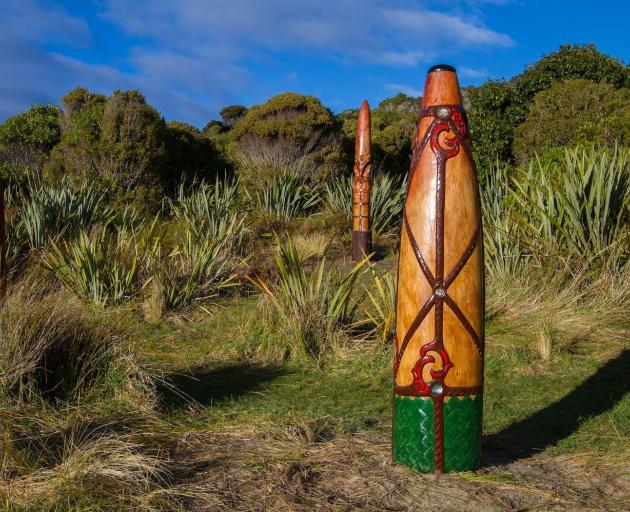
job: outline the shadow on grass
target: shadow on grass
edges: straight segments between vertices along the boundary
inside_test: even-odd
[[[161,407],[166,410],[177,410],[188,406],[195,402],[204,406],[218,403],[241,396],[260,389],[264,384],[286,373],[286,369],[276,366],[239,363],[215,368],[200,367],[189,371],[185,374],[173,374],[166,377],[165,381],[158,386]]]
[[[562,398],[524,419],[515,423],[496,433],[484,437],[482,442],[485,462],[486,465],[504,465],[531,456],[556,444],[576,431],[585,420],[611,410],[630,390],[630,350],[624,350],[620,355],[605,364],[591,376]]]

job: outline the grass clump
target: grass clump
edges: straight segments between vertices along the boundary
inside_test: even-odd
[[[79,187],[74,187],[65,179],[54,185],[48,184],[40,177],[34,175],[29,177],[27,186],[18,190],[18,207],[13,224],[14,229],[19,235],[23,244],[29,249],[40,249],[46,247],[51,239],[56,239],[62,234],[67,236],[75,234],[82,229],[89,229],[94,223],[107,221],[112,215],[111,209],[106,206],[105,195],[97,192],[93,187],[86,183]]]
[[[372,183],[370,194],[370,212],[372,227],[375,236],[390,236],[394,234],[400,225],[400,219],[406,191],[406,178],[401,178],[381,173]],[[323,211],[329,215],[343,217],[349,229],[352,219],[352,191],[353,177],[348,177],[330,182],[323,186],[322,197]]]
[[[236,213],[226,218],[212,217],[209,221],[196,224],[190,224],[185,227],[182,238],[165,257],[159,260],[157,271],[153,278],[158,281],[154,285],[163,291],[164,302],[166,309],[180,309],[216,296],[219,292],[235,285],[242,272],[242,258],[238,255],[245,226],[245,220]]]
[[[316,188],[307,184],[296,171],[288,170],[273,176],[263,187],[245,191],[252,206],[254,216],[259,218],[263,222],[269,223],[290,221],[304,215],[312,210],[319,203],[320,199]]]
[[[624,239],[628,233],[627,229],[630,212],[630,149],[617,146],[613,149],[565,149],[562,161],[558,164],[543,165],[540,160],[531,161],[525,172],[515,178],[513,196],[519,207],[519,220],[523,229],[523,240],[530,240],[528,249],[540,257],[552,255],[569,256],[582,263],[594,258],[600,258],[612,245]]]
[[[358,279],[366,270],[366,260],[361,261],[345,274],[340,272],[324,256],[309,264],[304,262],[292,239],[288,237],[284,240],[276,237],[277,248],[274,257],[278,276],[276,282],[268,282],[260,278],[253,279],[254,284],[259,288],[271,306],[274,328],[281,332],[280,338],[275,341],[274,350],[281,352],[283,356],[318,358],[330,349],[336,337],[353,323],[358,303],[353,294]]]
[[[383,343],[387,343],[392,341],[395,329],[396,305],[396,278],[394,274],[389,271],[380,273],[371,265],[370,270],[371,280],[368,285],[364,285],[365,294],[368,300],[368,305],[364,308],[370,328],[368,333]]]
[[[149,445],[141,433],[125,427],[126,422],[141,430],[152,415],[157,399],[153,379],[129,348],[122,333],[110,324],[95,321],[93,314],[65,292],[57,291],[46,283],[34,282],[13,288],[0,309],[0,488],[0,502],[6,510],[78,511],[83,510],[156,510],[167,493],[164,482],[164,462],[159,450]]]

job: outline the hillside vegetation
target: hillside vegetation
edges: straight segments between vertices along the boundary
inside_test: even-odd
[[[629,508],[630,405],[628,370],[630,362],[630,70],[625,64],[588,46],[566,46],[538,61],[514,78],[463,89],[481,185],[486,269],[486,343],[483,468],[475,473],[434,478],[389,465],[392,353],[398,237],[419,99],[400,95],[382,101],[371,113],[376,173],[372,193],[375,254],[354,265],[348,259],[351,234],[351,169],[356,110],[334,114],[316,98],[287,92],[251,108],[229,105],[202,129],[177,121],[166,122],[138,91],[116,91],[108,97],[76,87],[56,105],[36,105],[0,124],[0,171],[6,184],[8,248],[8,291],[0,306],[0,506],[7,511],[204,510],[623,510]]]

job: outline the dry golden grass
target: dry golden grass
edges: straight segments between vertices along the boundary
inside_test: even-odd
[[[316,421],[299,424],[264,427],[217,433],[192,433],[182,438],[177,457],[188,465],[188,471],[180,475],[184,481],[177,489],[191,496],[188,506],[195,511],[223,511],[318,510],[332,512],[356,510],[369,511],[442,511],[459,510],[482,511],[543,510],[622,510],[630,488],[629,482],[614,467],[594,464],[590,458],[569,456],[554,458],[540,456],[502,466],[489,466],[475,474],[422,475],[391,463],[389,439],[373,434],[335,435],[322,424]]]

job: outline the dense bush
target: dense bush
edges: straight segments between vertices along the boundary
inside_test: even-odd
[[[282,172],[288,169],[298,169],[305,180],[318,181],[335,174],[341,169],[341,140],[338,122],[329,109],[325,108],[317,98],[293,93],[285,93],[273,97],[265,103],[253,107],[235,124],[230,133],[231,153],[239,166],[239,173],[247,182],[264,183],[265,178]]]
[[[160,187],[164,172],[167,157],[166,148],[166,126],[159,113],[147,103],[144,97],[137,91],[115,91],[107,101],[103,114],[99,144],[99,157],[97,168],[100,177],[104,178],[107,184],[120,200],[126,197],[154,201],[159,205],[161,193]]]
[[[89,178],[95,179],[96,169],[98,161],[98,144],[100,136],[100,125],[107,99],[104,95],[91,93],[83,88],[76,88],[61,99],[63,109],[60,117],[61,141],[54,147],[46,167],[47,175],[56,179],[66,176],[76,181],[85,181]]]
[[[555,52],[544,57],[528,67],[526,71],[509,81],[495,81],[486,83],[479,87],[472,87],[467,90],[471,105],[468,111],[471,131],[474,141],[474,157],[482,177],[486,169],[490,169],[496,160],[509,161],[513,160],[512,145],[515,138],[514,129],[525,120],[535,95],[558,82],[571,79],[583,79],[601,83],[607,83],[617,88],[630,85],[629,72],[622,62],[599,52],[594,45],[563,45]]]
[[[53,105],[35,105],[27,111],[19,113],[5,121],[0,127],[0,175],[6,178],[22,180],[28,171],[41,165],[42,159],[46,157],[54,145],[58,143],[60,137],[59,120],[59,108]]]
[[[203,180],[214,179],[218,173],[226,173],[231,166],[220,153],[213,141],[199,130],[190,124],[178,121],[170,121],[166,127],[167,168],[164,178],[164,184],[169,192],[174,191],[176,186],[183,181],[190,182],[196,179]]]
[[[241,118],[247,113],[248,109],[241,105],[231,105],[225,107],[220,111],[220,115],[222,119],[222,125],[226,128],[230,128]]]
[[[522,102],[528,101],[539,92],[548,88],[555,82],[578,78],[599,82],[608,83],[618,88],[630,86],[630,73],[625,65],[619,60],[599,52],[593,44],[579,45],[564,44],[557,51],[545,56],[528,67],[526,71],[513,80],[517,96]]]
[[[513,89],[508,83],[500,81],[490,81],[478,87],[468,88],[468,97],[471,105],[467,112],[473,142],[472,151],[479,175],[483,180],[497,160],[505,162],[509,162],[512,158],[512,145],[514,125],[519,117],[515,104],[515,94]]]
[[[61,141],[54,149],[47,170],[49,175],[67,176],[77,182],[89,180],[108,188],[110,194],[123,204],[129,200],[145,201],[151,198],[159,203],[160,187],[166,161],[165,140],[165,124],[155,109],[148,105],[142,95],[136,91],[115,91],[110,98],[93,94],[83,88],[77,88],[62,99],[64,109],[61,122],[62,134]]]
[[[4,149],[10,146],[25,146],[46,152],[50,151],[55,144],[59,141],[60,134],[59,125],[59,115],[60,111],[58,107],[53,105],[33,105],[29,110],[19,113],[5,121],[0,127],[0,148]]]
[[[517,160],[525,161],[536,153],[542,153],[551,148],[563,146],[571,146],[581,143],[596,143],[612,145],[615,140],[625,143],[630,142],[630,112],[627,107],[630,102],[630,89],[624,88],[618,89],[609,84],[579,79],[556,83],[552,87],[537,94],[533,100],[529,113],[524,122],[515,130],[514,151]]]
[[[400,93],[391,98],[385,99],[371,113],[372,126],[371,131],[373,159],[375,168],[398,174],[406,174],[409,167],[413,141],[420,107],[420,98],[416,98]],[[350,110],[343,113],[339,116],[343,121],[343,131],[347,153],[353,157],[358,111]]]

